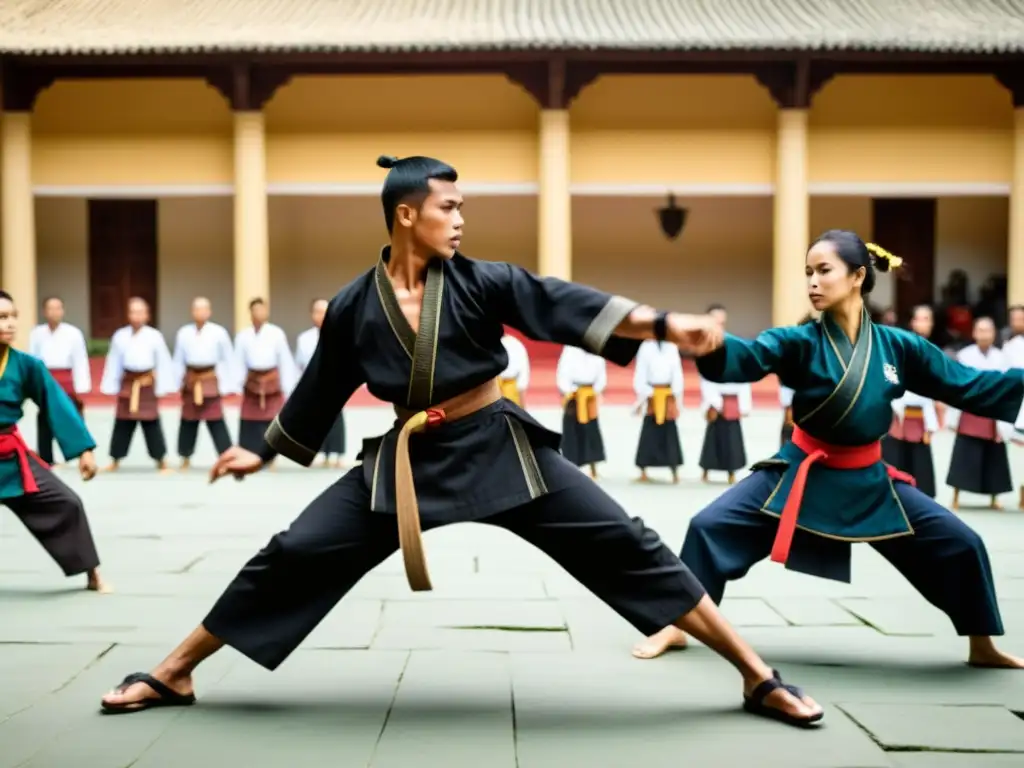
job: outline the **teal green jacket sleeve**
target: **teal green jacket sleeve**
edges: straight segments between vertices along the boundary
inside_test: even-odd
[[[749,383],[758,381],[771,373],[777,374],[784,383],[792,380],[790,373],[798,364],[802,356],[803,336],[798,327],[783,327],[765,330],[753,340],[745,339],[727,333],[722,347],[707,355],[697,358],[696,362],[699,373],[706,380],[717,383]]]
[[[904,350],[905,388],[971,414],[1014,424],[1018,419],[1024,399],[1024,369],[1010,369],[1005,372],[975,369],[949,357],[931,342],[909,332],[901,332],[899,336]]]
[[[95,449],[96,444],[85,423],[74,404],[45,367],[41,361],[26,355],[23,359],[26,364],[25,395],[37,405],[47,421],[64,457],[69,460],[79,457],[82,453]]]

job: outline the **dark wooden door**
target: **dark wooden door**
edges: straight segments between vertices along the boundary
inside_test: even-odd
[[[877,198],[873,201],[873,241],[904,260],[904,264],[897,274],[894,301],[900,324],[905,325],[909,320],[914,305],[925,303],[934,304],[936,225],[937,200],[933,199],[902,198],[882,199]]]
[[[88,200],[90,307],[90,334],[92,338],[105,339],[126,322],[126,305],[129,298],[139,296],[149,303],[154,321],[157,314],[157,200],[133,199],[129,200]]]

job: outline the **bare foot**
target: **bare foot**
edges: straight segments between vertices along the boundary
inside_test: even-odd
[[[967,665],[983,668],[1024,669],[1024,659],[1012,655],[999,650],[995,645],[992,638],[982,637],[971,637],[970,642],[970,650]]]
[[[1001,511],[1003,508],[1001,504],[997,499],[993,498],[990,504],[990,509],[996,511]]]
[[[111,585],[104,581],[98,570],[89,571],[86,590],[93,591],[99,594],[108,594],[113,592]]]
[[[646,472],[641,472],[640,476],[637,478],[636,482],[641,483],[646,483],[650,482],[649,478]]]
[[[179,469],[181,472],[185,472],[190,469],[191,465],[190,459],[184,457],[181,461]]]
[[[702,478],[701,479],[703,483],[708,483],[709,481],[709,475],[708,471],[704,471],[702,474]]]
[[[635,645],[632,650],[632,655],[639,659],[653,659],[671,650],[682,650],[686,648],[688,642],[685,633],[677,627],[671,625]]]
[[[146,708],[146,701],[155,700],[161,698],[157,692],[147,684],[142,682],[136,682],[121,690],[114,688],[101,699],[103,705],[120,710],[132,710]],[[151,673],[152,677],[167,686],[176,693],[182,696],[194,695],[194,688],[191,676],[187,674],[179,675],[159,668]]]
[[[679,482],[679,476],[677,471],[673,471],[672,474],[672,483],[674,484],[678,484]]]
[[[113,461],[101,470],[101,471],[105,473],[110,473],[118,471],[119,467],[119,461]]]

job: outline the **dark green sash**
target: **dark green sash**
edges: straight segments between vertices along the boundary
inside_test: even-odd
[[[386,270],[383,252],[375,269],[375,283],[382,307],[395,336],[411,361],[410,377],[406,407],[413,410],[424,410],[432,404],[435,365],[438,347],[444,283],[443,261],[436,257],[429,262],[422,303],[418,331],[414,331],[402,311],[400,304]]]
[[[835,428],[846,419],[853,410],[863,391],[873,351],[873,330],[869,314],[864,310],[859,334],[855,346],[851,344],[845,334],[831,323],[826,313],[820,321],[825,344],[830,347],[844,369],[844,374],[832,393],[814,409],[797,420],[798,426],[813,433],[821,434]]]

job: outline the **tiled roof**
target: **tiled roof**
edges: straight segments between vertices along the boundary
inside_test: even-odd
[[[1024,51],[1024,0],[0,0],[0,53],[105,53],[250,51],[388,51],[545,49],[554,50],[618,49],[622,50],[707,49],[866,50],[1001,53]]]

